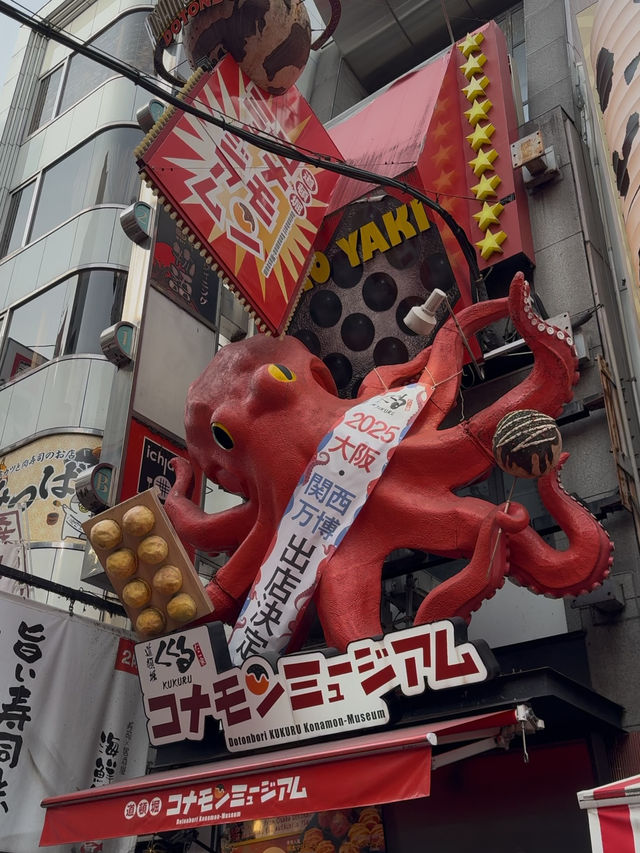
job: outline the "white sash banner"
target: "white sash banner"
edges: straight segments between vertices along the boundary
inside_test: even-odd
[[[67,612],[0,592],[0,850],[9,853],[32,853],[38,849],[45,813],[40,804],[43,798],[105,784],[125,777],[141,775],[145,772],[148,748],[145,713],[140,700],[134,645],[128,634]],[[130,853],[135,847],[135,838],[106,841],[86,838],[86,844],[50,847],[58,853],[96,853]]]
[[[265,560],[260,569],[230,637],[229,648],[232,661],[237,665],[250,656],[285,650],[326,565],[348,531],[384,471],[394,452],[431,395],[432,390],[421,383],[415,383],[360,402],[347,411],[324,437],[294,491]]]

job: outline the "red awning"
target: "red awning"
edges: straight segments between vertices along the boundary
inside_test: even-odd
[[[257,755],[250,755],[194,767],[176,769],[43,800],[42,804],[46,811],[41,846],[138,835],[230,822],[392,802],[428,796],[430,792],[431,747],[440,743],[452,743],[498,737],[503,728],[515,725],[519,718],[516,708],[473,717],[468,717]]]
[[[589,826],[594,853],[640,853],[640,775],[638,775],[592,789],[579,792],[578,799],[580,807],[588,810]]]

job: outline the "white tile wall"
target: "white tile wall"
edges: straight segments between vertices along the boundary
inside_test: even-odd
[[[0,310],[10,305],[70,270],[82,265],[114,264],[128,268],[132,244],[122,230],[118,219],[124,206],[106,206],[84,212],[51,233],[26,247],[21,251],[0,262]]]
[[[42,404],[36,426],[36,432],[53,429],[63,424],[70,427],[80,427],[85,388],[88,382],[90,362],[86,359],[69,359],[52,363],[46,371],[46,380],[42,398]]]
[[[69,48],[52,41],[49,41],[45,53],[40,73],[43,76],[49,71],[53,69],[67,56],[72,52]]]
[[[111,259],[111,246],[113,238],[113,233],[116,228],[124,234],[119,223],[119,216],[121,209],[115,211],[111,208],[102,208],[92,211],[90,215],[77,218],[78,224],[71,256],[70,266],[75,267],[89,264],[95,265],[97,257],[106,261]],[[114,262],[128,265],[132,243],[129,240],[128,253]]]
[[[106,421],[111,386],[116,369],[113,365],[105,361],[91,360],[83,404],[81,418],[81,426],[88,428],[103,429]]]
[[[37,242],[43,246],[43,259],[38,276],[38,280],[43,283],[49,282],[61,276],[70,269],[73,268],[72,255],[76,241],[76,237],[80,218],[76,217]]]
[[[115,368],[100,355],[64,359],[51,362],[37,370],[0,389],[0,450],[44,430],[72,427],[103,430],[105,423],[111,384]]]
[[[46,379],[46,370],[41,370],[29,375],[5,388],[0,390],[0,407],[8,398],[8,415],[0,443],[0,447],[14,444],[33,432],[39,416]]]
[[[34,283],[40,280],[40,272],[46,248],[44,240],[34,244],[28,255],[24,252],[17,255],[13,266],[9,289],[7,295],[7,304],[12,304],[28,295],[34,288]]]
[[[13,175],[28,176],[33,176],[39,169],[43,156],[43,152],[46,136],[46,131],[42,130],[35,134],[24,144],[20,148],[16,165]]]

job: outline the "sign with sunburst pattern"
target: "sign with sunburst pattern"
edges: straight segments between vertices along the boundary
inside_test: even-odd
[[[320,154],[340,156],[325,130],[295,87],[280,96],[269,95],[251,82],[229,55],[212,72],[197,71],[182,91],[181,98],[205,113],[230,120],[228,131],[198,116],[169,107],[135,152],[144,180],[153,188],[195,246],[256,318],[259,330],[280,334],[286,327],[313,254],[313,245],[338,176],[320,168],[272,154],[235,136],[232,131],[234,124]]]

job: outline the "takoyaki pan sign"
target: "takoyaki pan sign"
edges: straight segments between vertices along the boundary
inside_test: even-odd
[[[352,643],[344,654],[328,657],[319,652],[283,656],[273,665],[269,659],[253,655],[238,667],[230,667],[226,646],[212,641],[211,626],[199,626],[137,644],[136,652],[150,742],[155,746],[187,740],[202,740],[207,716],[220,721],[229,751],[238,752],[386,725],[391,717],[384,696],[395,690],[407,696],[485,681],[497,673],[497,664],[485,643],[467,641],[464,621],[454,618],[389,634],[380,640],[364,639]]]

